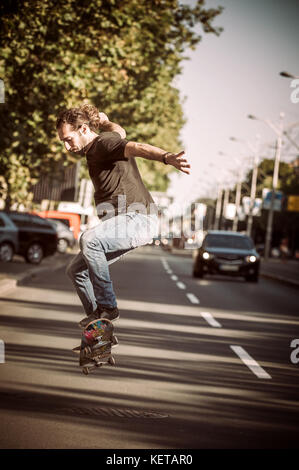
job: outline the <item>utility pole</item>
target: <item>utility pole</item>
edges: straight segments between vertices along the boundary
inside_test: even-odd
[[[254,163],[252,177],[251,184],[250,205],[249,213],[247,221],[247,228],[246,232],[249,237],[252,233],[253,215],[254,208],[256,195],[256,187],[257,183],[258,167],[259,159],[258,155],[259,147],[259,135],[257,135],[256,140],[256,145],[254,159]]]
[[[238,226],[239,214],[238,216],[241,198],[241,187],[242,185],[241,176],[239,173],[238,183],[237,181],[236,189],[235,208],[235,215],[234,217],[232,230],[237,232]]]
[[[269,258],[272,238],[273,225],[274,211],[274,206],[276,191],[278,184],[279,172],[279,168],[281,153],[283,130],[283,124],[284,114],[282,111],[280,114],[279,126],[277,128],[270,120],[259,119],[252,115],[248,115],[248,118],[258,120],[260,120],[266,124],[275,132],[277,136],[277,140],[275,156],[274,168],[272,182],[272,187],[270,207],[268,214],[267,223],[265,242],[264,259],[266,262]]]
[[[225,230],[226,228],[226,213],[227,207],[229,200],[229,188],[226,188],[224,192],[223,208],[222,212],[221,229]]]
[[[218,230],[219,228],[219,224],[221,211],[222,199],[222,195],[223,189],[222,191],[221,187],[218,187],[217,198],[216,208],[215,215],[214,226],[214,230]]]
[[[283,113],[281,113],[280,117],[279,130],[277,139],[277,143],[275,157],[274,169],[272,183],[272,188],[270,208],[268,214],[267,225],[266,233],[265,248],[264,258],[266,262],[269,258],[271,246],[273,226],[274,206],[276,191],[278,184],[279,172],[279,168],[281,152],[282,143],[283,125]]]

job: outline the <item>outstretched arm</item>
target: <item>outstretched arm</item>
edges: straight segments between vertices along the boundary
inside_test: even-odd
[[[157,147],[147,144],[139,143],[130,141],[126,144],[125,149],[125,154],[124,154],[126,158],[135,157],[141,157],[149,160],[153,160],[165,163],[173,166],[184,173],[190,174],[190,164],[188,164],[187,159],[183,158],[185,151],[182,151],[176,154],[169,152]]]
[[[116,132],[120,134],[121,138],[125,139],[126,135],[126,131],[119,125],[110,121],[109,120],[108,116],[104,113],[100,112],[99,114],[100,120],[100,125],[99,129],[103,131],[110,132]]]

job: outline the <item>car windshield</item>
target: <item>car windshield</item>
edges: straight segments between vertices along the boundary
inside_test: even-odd
[[[206,238],[204,244],[205,248],[219,248],[242,249],[252,249],[253,245],[250,239],[246,237],[242,237],[230,235],[224,235],[209,234]]]

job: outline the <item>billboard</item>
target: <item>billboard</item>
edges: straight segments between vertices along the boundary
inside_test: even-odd
[[[290,211],[299,212],[299,196],[291,195],[292,196],[288,196],[287,206],[287,210]]]

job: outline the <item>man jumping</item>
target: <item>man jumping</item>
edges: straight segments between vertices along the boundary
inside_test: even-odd
[[[66,150],[86,157],[89,173],[94,186],[94,197],[98,215],[101,221],[98,225],[85,231],[80,238],[80,251],[67,267],[67,273],[73,284],[83,305],[86,316],[78,323],[82,329],[90,322],[99,318],[106,318],[115,322],[119,317],[119,311],[109,272],[109,266],[130,250],[149,243],[158,231],[158,223],[157,210],[153,200],[142,180],[134,157],[140,157],[171,165],[189,175],[190,166],[184,156],[184,151],[175,154],[150,145],[126,140],[126,133],[119,125],[112,123],[104,113],[99,113],[98,109],[90,105],[84,105],[80,107],[64,110],[59,113],[56,124],[59,138],[64,143]],[[99,135],[96,130],[102,131]]]

